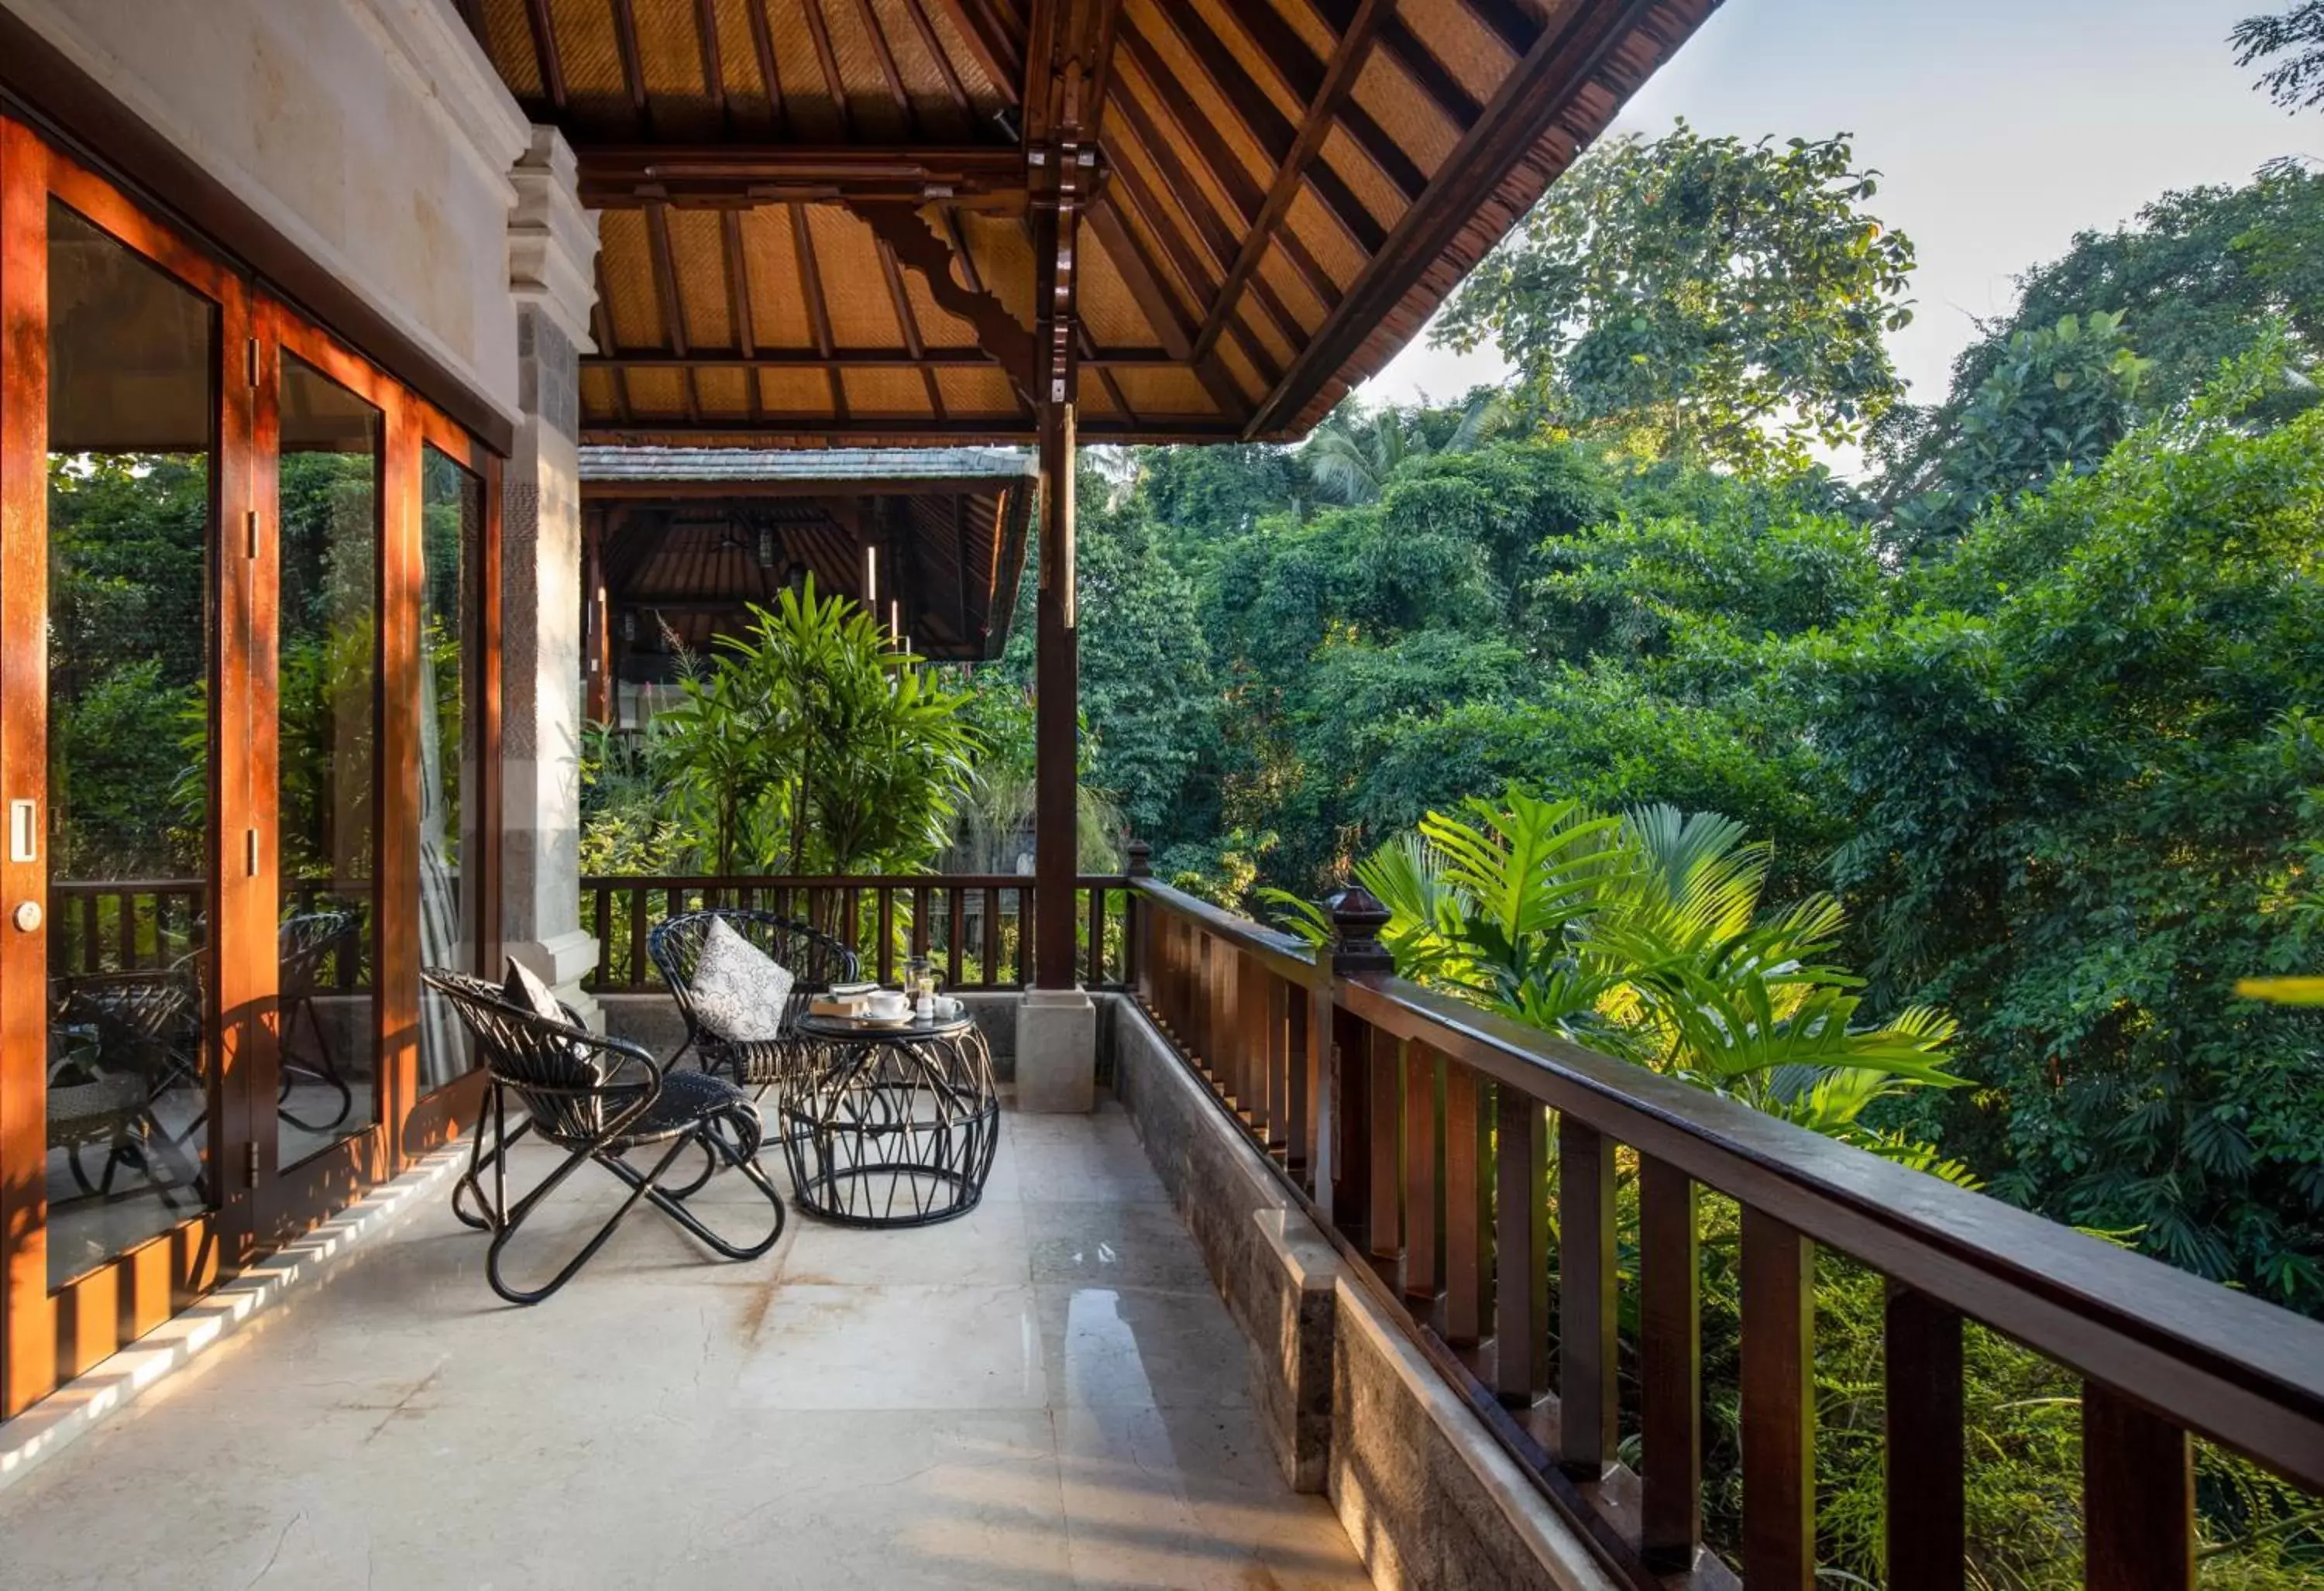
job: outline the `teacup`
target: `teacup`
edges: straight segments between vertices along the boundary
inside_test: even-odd
[[[877,1019],[892,1020],[903,1018],[910,1015],[910,1001],[903,992],[884,989],[874,993],[869,998],[867,1004],[869,1015]]]

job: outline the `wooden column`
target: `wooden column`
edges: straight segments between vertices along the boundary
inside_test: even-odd
[[[1110,7],[1076,1],[1037,6],[1028,61],[1026,147],[1035,250],[1036,326],[1032,389],[1038,424],[1040,481],[1036,695],[1035,984],[1046,989],[1070,989],[1076,982],[1074,882],[1077,872],[1077,750],[1078,679],[1074,510],[1078,328],[1076,304],[1078,235],[1081,211],[1096,170],[1093,133],[1111,41]]]

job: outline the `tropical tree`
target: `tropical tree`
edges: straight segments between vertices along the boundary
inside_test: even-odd
[[[1440,437],[1428,412],[1385,405],[1368,412],[1358,400],[1350,397],[1327,416],[1296,455],[1320,501],[1342,504],[1377,502],[1391,479],[1406,463],[1437,455],[1468,452],[1514,428],[1517,412],[1503,393],[1482,389],[1461,409]]]
[[[2264,60],[2273,60],[2257,81],[2275,103],[2291,111],[2324,106],[2324,0],[2301,0],[2283,14],[2261,14],[2243,20],[2231,31],[2230,42],[2237,49],[2236,65],[2248,67]]]
[[[1750,468],[1805,465],[1810,444],[1844,445],[1900,398],[1902,388],[1881,340],[1912,317],[1902,297],[1914,261],[1911,243],[1863,207],[1877,193],[1877,174],[1857,167],[1848,135],[1784,144],[1702,137],[1683,124],[1654,143],[1633,135],[1602,142],[1583,156],[1460,288],[1432,337],[1465,351],[1493,340],[1555,423],[1614,435],[1646,456],[1686,456]]]
[[[1542,798],[1511,786],[1497,800],[1468,799],[1454,814],[1431,813],[1414,833],[1384,846],[1357,866],[1356,876],[1391,912],[1383,939],[1403,973],[1535,1026],[1726,1095],[1809,1127],[1919,1165],[1965,1177],[1924,1145],[1865,1119],[1872,1105],[1914,1087],[1955,1087],[1947,1057],[1955,1025],[1937,1010],[1912,1007],[1884,1023],[1860,1021],[1859,983],[1832,959],[1846,918],[1836,900],[1817,895],[1779,912],[1762,909],[1772,851],[1726,817],[1653,805],[1610,816],[1575,800]],[[1316,908],[1276,892],[1304,932],[1319,935],[1323,923]]]

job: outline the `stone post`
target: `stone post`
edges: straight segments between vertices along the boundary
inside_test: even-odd
[[[503,556],[503,933],[504,945],[595,1026],[603,1012],[578,984],[596,961],[595,941],[579,924],[578,768],[581,728],[581,526],[578,468],[580,353],[589,351],[597,218],[578,203],[575,155],[555,128],[534,127],[530,147],[512,174],[518,198],[508,226],[511,290],[518,318],[521,418],[504,477]]]

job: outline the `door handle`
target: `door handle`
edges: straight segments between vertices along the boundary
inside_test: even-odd
[[[39,929],[42,921],[42,909],[37,901],[24,900],[16,905],[13,914],[13,923],[19,932],[31,933]]]

